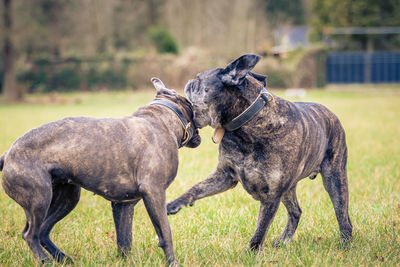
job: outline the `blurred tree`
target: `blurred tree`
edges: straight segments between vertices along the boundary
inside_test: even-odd
[[[2,83],[3,92],[4,98],[8,101],[18,101],[23,99],[23,95],[18,89],[16,82],[14,63],[14,55],[15,53],[13,43],[13,23],[12,0],[3,0],[3,13],[4,35],[3,39],[4,41],[4,75]]]
[[[302,0],[259,0],[265,5],[266,15],[267,13],[267,18],[273,27],[274,28],[278,27],[280,24],[284,23],[289,24],[300,25],[305,23],[305,9]]]
[[[161,53],[169,53],[178,54],[179,50],[178,51],[178,46],[175,39],[167,29],[163,27],[158,27],[154,26],[150,28],[149,29],[148,33],[150,38],[156,47],[158,52]]]
[[[323,27],[328,26],[336,27],[355,26],[361,27],[376,26],[400,26],[400,4],[399,0],[386,0],[382,1],[370,0],[360,0],[356,1],[350,0],[312,0],[312,8],[314,15],[314,25]]]
[[[311,6],[313,17],[311,22],[313,33],[313,39],[320,40],[322,36],[324,27],[361,27],[394,26],[400,26],[400,0],[384,0],[380,1],[374,0],[312,0]],[[367,37],[365,36],[349,36],[347,41],[364,42]]]
[[[0,27],[0,44],[7,39],[12,41],[11,53],[7,50],[8,55],[14,56],[16,79],[29,90],[56,90],[61,77],[72,77],[70,69],[64,70],[64,68],[73,68],[79,75],[82,84],[81,88],[85,88],[88,80],[87,74],[95,64],[99,74],[115,70],[119,61],[128,58],[132,61],[139,60],[150,52],[150,27],[164,28],[163,40],[170,51],[176,52],[178,47],[181,52],[193,46],[201,49],[188,49],[185,60],[189,61],[196,51],[206,50],[223,57],[234,57],[243,52],[257,52],[263,43],[271,43],[273,36],[263,3],[271,4],[280,1],[252,0],[99,0],[0,0],[0,3],[7,2],[13,4],[12,12],[14,16],[12,38],[6,38],[5,27]],[[282,0],[289,4],[296,2],[290,8],[294,7],[303,0]],[[292,16],[280,16],[279,24],[287,18],[293,22]],[[1,14],[5,11],[0,4]],[[1,53],[4,59],[5,48]],[[0,72],[5,71],[1,65]],[[38,81],[34,87],[33,80]],[[76,79],[70,82],[76,84]],[[41,84],[46,84],[42,89]],[[285,11],[281,6],[281,12]],[[217,58],[211,58],[214,62]]]
[[[48,27],[49,31],[48,40],[51,53],[55,59],[59,58],[61,54],[61,36],[66,33],[66,22],[64,14],[64,11],[67,5],[71,4],[71,0],[56,0],[58,1],[50,0],[40,0],[38,5],[40,8],[41,16],[37,18],[42,26],[44,28]]]
[[[149,3],[147,1],[139,0],[119,0],[115,2],[113,11],[111,15],[112,19],[112,36],[111,36],[115,50],[126,51],[137,49],[139,47],[143,47],[148,44],[147,35],[147,29],[150,24],[150,20],[148,14]]]
[[[165,0],[147,0],[148,18],[148,22],[149,26],[153,26],[158,24],[160,20],[160,15],[161,17],[160,11],[162,8],[163,3],[164,5]]]
[[[167,0],[161,12],[162,16],[160,23],[164,23],[165,27],[171,32],[178,42],[180,48],[195,47],[211,50],[217,54],[223,56],[235,57],[237,54],[247,52],[256,52],[257,47],[264,42],[272,39],[270,28],[265,11],[259,0],[217,0]]]
[[[18,27],[18,31],[21,36],[19,42],[24,43],[20,45],[20,49],[30,53],[34,57],[40,55],[50,56],[53,58],[60,58],[62,50],[62,43],[65,37],[73,31],[74,29],[70,27],[73,18],[67,17],[64,11],[73,4],[73,0],[59,0],[55,1],[51,0],[43,0],[27,1],[15,0],[16,4],[16,14],[22,17]]]

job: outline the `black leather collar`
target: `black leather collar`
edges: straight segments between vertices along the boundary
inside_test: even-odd
[[[184,130],[184,133],[181,142],[181,147],[182,147],[187,144],[187,143],[193,136],[195,130],[192,122],[188,122],[181,111],[176,105],[171,102],[164,100],[154,100],[149,103],[149,105],[159,105],[167,107],[173,111],[177,115],[181,122]]]
[[[260,92],[260,93],[254,102],[246,109],[239,115],[231,121],[227,123],[222,126],[226,131],[233,131],[238,129],[241,127],[255,116],[267,103],[273,99],[273,97],[264,87]]]

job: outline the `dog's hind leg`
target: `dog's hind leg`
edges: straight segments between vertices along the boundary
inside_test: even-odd
[[[347,159],[347,149],[345,144],[341,146],[337,146],[337,151],[328,150],[321,166],[321,173],[324,186],[329,195],[333,205],[338,222],[341,234],[342,242],[346,243],[348,241],[352,239],[352,225],[350,220],[348,211],[349,201],[348,184],[346,167]]]
[[[128,254],[131,249],[132,237],[132,221],[134,213],[134,208],[137,203],[140,200],[136,200],[132,202],[122,202],[124,203],[111,202],[112,209],[114,222],[116,231],[116,235],[118,250],[118,254],[124,256]]]
[[[60,262],[67,260],[72,263],[72,259],[65,255],[50,239],[49,235],[54,225],[72,211],[76,206],[80,198],[80,186],[75,185],[71,184],[57,184],[53,186],[53,194],[52,199],[46,218],[41,227],[40,236],[40,242],[43,247],[52,255],[54,259]]]
[[[283,194],[281,200],[282,202],[285,206],[287,210],[288,217],[288,221],[286,226],[283,232],[280,237],[280,239],[275,242],[273,246],[277,247],[281,244],[285,244],[290,241],[296,230],[302,213],[301,209],[298,203],[296,192],[296,185],[295,185]]]
[[[2,184],[5,192],[23,208],[25,212],[27,221],[24,229],[22,233],[22,237],[26,242],[37,259],[42,263],[51,262],[51,259],[40,244],[40,229],[45,218],[50,205],[52,196],[51,179],[49,175],[41,171],[33,169],[24,168],[22,169],[18,166],[10,164],[3,170],[2,179]]]

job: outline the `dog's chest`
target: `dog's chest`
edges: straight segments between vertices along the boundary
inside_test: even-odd
[[[281,159],[276,155],[270,155],[267,157],[257,161],[254,160],[253,154],[244,154],[234,150],[232,151],[221,151],[223,153],[223,158],[227,161],[226,163],[236,170],[238,180],[242,183],[243,187],[254,199],[259,200],[265,199],[269,195],[280,190],[282,182],[282,168]]]

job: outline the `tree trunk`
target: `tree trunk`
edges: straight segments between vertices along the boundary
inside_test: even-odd
[[[148,0],[148,16],[149,22],[147,23],[151,26],[152,26],[156,25],[157,21],[157,4],[154,2],[157,0]]]
[[[18,90],[15,77],[14,62],[14,51],[12,35],[12,15],[11,0],[3,0],[4,10],[3,16],[4,22],[4,75],[2,83],[3,93],[5,100],[14,102],[22,100],[23,96],[22,92]]]
[[[160,9],[161,9],[163,5],[165,0],[147,0],[147,7],[148,17],[149,21],[148,22],[149,26],[155,26],[159,24]]]

